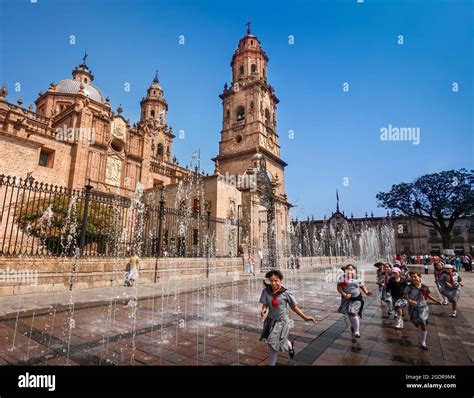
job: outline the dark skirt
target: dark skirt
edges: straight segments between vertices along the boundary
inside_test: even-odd
[[[429,309],[427,304],[421,305],[414,305],[410,304],[409,307],[410,320],[417,328],[421,325],[427,325],[428,321]]]
[[[286,352],[290,351],[291,345],[288,339],[290,327],[290,321],[288,317],[286,317],[280,320],[277,320],[267,317],[264,322],[260,340],[268,344],[273,350]]]
[[[401,297],[395,298],[394,296],[393,300],[395,309],[396,308],[404,308],[406,307],[408,303],[407,300]]]
[[[349,299],[345,299],[341,297],[341,302],[339,307],[338,312],[343,314],[354,313],[358,313],[358,314],[362,319],[362,314],[364,305],[364,301],[362,297],[362,293],[360,295],[356,297],[352,297]]]
[[[437,280],[436,283],[437,286],[439,291],[443,296],[447,298],[449,302],[456,302],[459,300],[460,294],[460,289],[459,287],[455,288],[447,288],[442,282]]]
[[[385,302],[389,302],[392,301],[391,295],[390,294],[387,290],[387,289],[385,285],[382,287],[381,296],[381,300]]]

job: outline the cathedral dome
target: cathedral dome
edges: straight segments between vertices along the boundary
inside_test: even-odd
[[[69,79],[64,79],[59,82],[56,87],[56,91],[60,93],[79,94],[81,83],[80,81]],[[98,88],[97,88],[92,85],[86,83],[82,83],[84,87],[84,94],[91,99],[102,104],[104,103],[104,99],[101,93]]]

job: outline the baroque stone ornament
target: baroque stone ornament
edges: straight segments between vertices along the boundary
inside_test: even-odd
[[[119,157],[115,156],[109,156],[107,160],[106,175],[106,183],[110,185],[119,186],[120,186],[121,168],[121,161]]]

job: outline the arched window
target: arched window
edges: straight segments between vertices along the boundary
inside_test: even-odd
[[[244,73],[244,67],[242,64],[239,69],[240,76],[241,75],[245,74]]]
[[[236,121],[240,121],[245,119],[245,108],[242,106],[238,106],[236,110]]]
[[[268,109],[269,108],[265,109],[265,124],[269,124],[270,122],[270,113]]]
[[[252,64],[251,67],[251,73],[255,73],[257,70],[257,66],[254,64]]]
[[[151,110],[150,114],[153,119],[155,116],[155,111],[153,110]]]
[[[157,149],[157,154],[158,158],[162,159],[163,155],[163,146],[162,144],[158,144]]]

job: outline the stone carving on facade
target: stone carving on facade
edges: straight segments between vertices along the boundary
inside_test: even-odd
[[[214,173],[214,175],[218,175],[220,174],[219,167],[219,162],[216,158],[215,162]]]
[[[125,141],[126,125],[124,121],[121,118],[117,117],[119,118],[115,118],[112,127],[112,133],[113,137],[120,139],[124,141]]]
[[[0,89],[0,102],[6,102],[6,98],[8,94],[8,90],[6,86],[2,86]]]
[[[119,157],[115,156],[109,156],[107,160],[106,175],[106,181],[105,181],[107,184],[116,186],[120,186],[121,168],[121,161]]]

